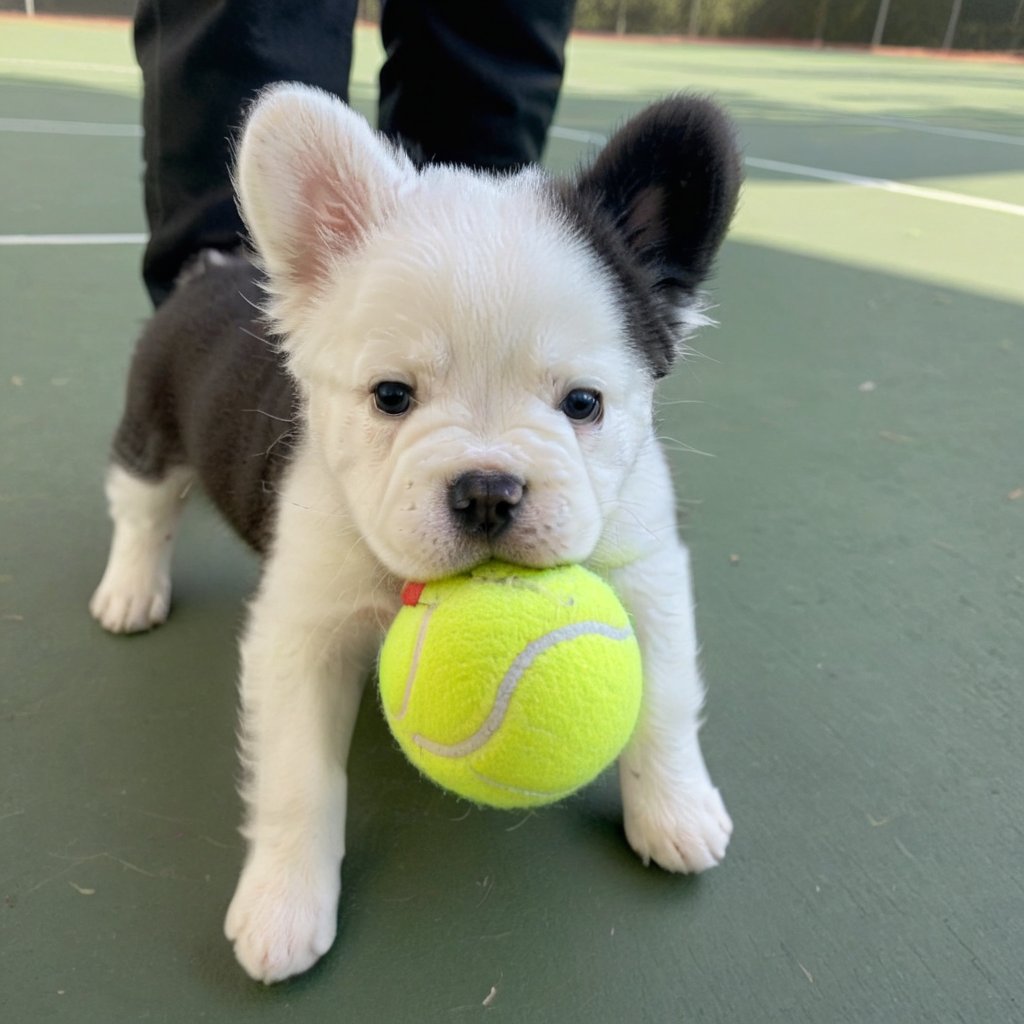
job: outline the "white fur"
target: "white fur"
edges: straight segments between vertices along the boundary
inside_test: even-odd
[[[445,167],[413,174],[407,160],[373,134],[359,116],[312,90],[289,87],[270,92],[256,108],[239,151],[238,178],[242,207],[272,282],[270,312],[281,332],[304,400],[305,436],[283,484],[275,538],[242,644],[242,750],[248,855],[224,928],[241,964],[253,978],[270,983],[307,969],[334,941],[344,843],[347,754],[364,680],[370,675],[382,632],[397,610],[400,580],[441,577],[494,557],[534,566],[583,561],[611,580],[632,615],[645,659],[645,695],[640,724],[621,764],[626,833],[638,855],[671,871],[701,871],[722,859],[732,825],[704,765],[697,737],[703,690],[698,671],[687,553],[677,538],[670,475],[653,433],[651,377],[625,340],[626,327],[600,263],[563,225],[536,172],[496,180]],[[447,509],[450,480],[468,470],[496,470],[526,480],[526,498],[512,527],[492,544],[466,538]],[[405,418],[389,418],[375,409],[371,389],[382,380],[414,386],[417,405]],[[572,424],[558,407],[568,390],[597,388],[605,401],[600,424]]]
[[[653,442],[644,449],[625,494],[606,529],[606,537],[616,539],[605,563],[599,551],[594,568],[603,571],[633,616],[644,664],[644,697],[638,726],[619,763],[626,836],[646,865],[651,861],[670,871],[699,873],[723,859],[733,826],[717,789],[713,786],[699,746],[698,733],[704,689],[699,673],[688,552],[678,539],[669,472],[661,449]]]
[[[178,467],[159,482],[149,482],[133,475],[114,464],[108,472],[106,490],[110,514],[114,522],[114,532],[105,573],[90,602],[90,612],[107,630],[117,633],[130,633],[148,629],[165,621],[169,610],[171,590],[170,563],[177,524],[192,481],[192,471]]]
[[[329,947],[334,937],[344,843],[347,784],[345,764],[364,682],[372,671],[382,626],[397,612],[397,582],[385,578],[328,489],[316,459],[304,451],[290,476],[281,502],[278,539],[265,571],[242,646],[242,758],[246,776],[242,791],[249,811],[242,830],[249,842],[249,854],[224,927],[241,964],[252,976],[269,983],[306,969]]]

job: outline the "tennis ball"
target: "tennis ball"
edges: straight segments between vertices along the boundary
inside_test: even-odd
[[[629,739],[638,717],[642,686],[640,652],[626,612],[609,585],[579,565],[536,570],[490,562],[462,575],[427,584],[408,584],[403,592],[403,606],[387,635],[380,656],[379,674],[382,705],[391,730],[408,759],[435,783],[476,803],[508,808],[536,806],[562,798],[592,780],[617,757]]]

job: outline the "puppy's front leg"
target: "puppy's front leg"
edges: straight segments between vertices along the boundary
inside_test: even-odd
[[[247,811],[243,831],[249,843],[246,861],[224,925],[241,966],[255,979],[271,983],[308,969],[331,945],[335,937],[346,812],[347,780],[345,765],[365,678],[371,673],[380,633],[375,610],[362,606],[377,570],[345,540],[347,551],[334,560],[331,543],[310,522],[283,524],[278,544],[267,567],[242,646],[242,760],[246,775],[243,791]],[[283,518],[303,518],[294,508],[283,512]]]
[[[271,983],[306,970],[329,949],[335,938],[346,811],[347,783],[345,764],[365,678],[372,664],[372,644],[344,628],[332,634],[337,622],[316,630],[282,612],[282,595],[268,585],[254,605],[250,627],[242,648],[242,758],[248,777],[243,794],[248,807],[243,832],[249,843],[246,861],[225,921],[225,931],[243,968],[255,979]]]
[[[722,860],[733,827],[705,765],[698,738],[704,691],[697,664],[697,646],[688,551],[678,538],[674,494],[667,460],[653,438],[640,452],[618,505],[610,511],[602,540],[591,561],[594,568],[608,578],[632,616],[643,659],[644,689],[638,725],[619,762],[626,838],[646,864],[652,860],[669,871],[700,872]]]
[[[717,788],[711,782],[698,741],[699,718],[704,692],[697,665],[697,652],[688,551],[674,536],[661,551],[609,573],[610,579],[633,616],[644,664],[644,693],[640,717],[634,736],[619,761],[626,838],[645,863],[652,861],[674,872],[700,872],[715,865],[723,858],[733,826]]]

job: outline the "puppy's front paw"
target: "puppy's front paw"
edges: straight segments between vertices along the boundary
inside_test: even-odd
[[[262,855],[256,852],[244,868],[225,920],[225,935],[233,944],[237,961],[253,979],[271,984],[307,970],[332,946],[336,934],[338,901],[340,893],[340,868],[339,864],[314,866],[306,862],[292,863],[271,855]]]
[[[682,780],[666,777],[656,770],[623,764],[621,771],[625,832],[630,845],[646,865],[653,861],[666,870],[681,873],[697,873],[717,865],[724,857],[732,830],[732,822],[718,791],[706,776]]]
[[[165,574],[154,574],[148,571],[107,571],[92,597],[89,607],[92,616],[108,631],[116,633],[131,633],[147,630],[165,621],[169,612],[171,588],[170,577]]]

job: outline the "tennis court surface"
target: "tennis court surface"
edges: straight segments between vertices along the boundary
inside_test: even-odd
[[[104,635],[85,610],[109,541],[100,482],[132,340],[148,310],[137,275],[142,230],[137,93],[127,26],[0,19],[0,1018],[9,1023],[157,1021],[526,1022],[787,1022],[1015,1022],[1024,1013],[1024,66],[776,48],[576,40],[548,163],[568,170],[629,111],[671,90],[712,92],[738,119],[747,158],[746,192],[713,287],[719,325],[663,388],[660,414],[694,558],[704,665],[710,688],[704,750],[737,825],[724,866],[694,880],[642,868],[625,845],[612,776],[553,809],[522,816],[472,809],[423,783],[395,749],[370,699],[357,728],[339,940],[309,975],[269,990],[248,981],[220,930],[242,856],[235,782],[235,641],[257,566],[208,511],[190,508],[176,562],[176,605],[165,628],[131,639]],[[371,113],[379,45],[360,31],[353,103]]]

